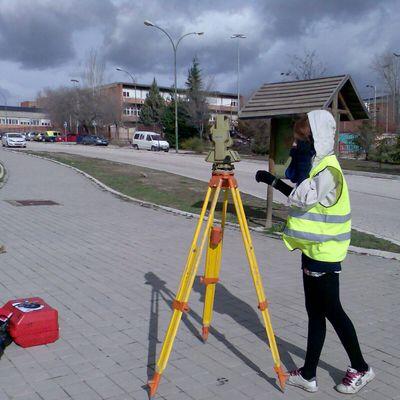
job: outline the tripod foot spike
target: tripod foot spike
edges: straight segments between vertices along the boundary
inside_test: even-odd
[[[153,377],[152,379],[148,381],[149,392],[149,396],[150,398],[154,396],[156,394],[159,384],[161,376],[161,374],[157,372],[155,372]]]
[[[209,327],[205,326],[203,326],[202,331],[202,337],[204,342],[206,342],[208,338],[209,332]]]
[[[288,378],[288,374],[283,371],[282,366],[275,366],[274,369],[278,377],[279,384],[281,388],[282,391],[286,390],[285,389],[286,382]]]

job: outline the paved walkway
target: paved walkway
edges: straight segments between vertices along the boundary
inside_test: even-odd
[[[392,212],[400,207],[400,180],[386,179],[375,177],[345,174],[349,186],[352,205],[352,222],[354,227],[364,230],[400,243],[400,214]],[[90,157],[94,157],[157,169],[205,181],[209,181],[210,171],[210,164],[204,162],[204,156],[160,152],[136,151],[129,148],[98,147],[90,146],[28,142],[28,148],[39,151],[59,151],[72,153]],[[262,184],[257,184],[254,178],[256,170],[267,168],[265,161],[245,159],[236,164],[236,174],[239,179],[241,190],[245,192],[261,198],[266,198],[266,186]],[[286,198],[277,191],[274,191],[274,200],[286,203]]]
[[[142,388],[148,377],[148,365],[153,365],[171,314],[171,305],[195,224],[195,220],[145,208],[119,199],[102,190],[72,170],[41,160],[0,150],[0,159],[8,167],[9,181],[0,191],[0,242],[6,245],[7,253],[0,255],[0,286],[1,302],[17,297],[41,296],[60,311],[61,339],[52,345],[23,349],[13,344],[9,346],[0,362],[0,399],[37,400],[107,400],[146,399],[148,395]],[[160,386],[158,398],[173,400],[188,399],[329,399],[342,398],[332,388],[339,381],[348,361],[335,335],[329,330],[318,373],[320,393],[313,395],[289,387],[283,395],[277,390],[270,353],[265,343],[264,334],[255,305],[256,301],[238,231],[229,228],[226,234],[222,281],[218,287],[214,328],[206,346],[199,340],[200,320],[203,299],[202,288],[196,283],[190,304],[192,309],[181,325],[171,359]],[[342,295],[346,308],[357,326],[361,344],[367,359],[375,368],[378,377],[356,399],[400,399],[400,318],[400,275],[399,262],[351,254],[345,263],[342,279]],[[288,253],[279,241],[254,234],[254,242],[270,304],[273,322],[285,368],[301,365],[304,356],[306,320],[297,254]],[[41,199],[57,201],[59,206],[16,207],[4,200]]]

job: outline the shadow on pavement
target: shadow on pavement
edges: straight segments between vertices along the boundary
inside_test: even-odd
[[[214,309],[215,313],[228,315],[236,322],[243,327],[247,329],[265,343],[267,344],[265,329],[259,319],[258,315],[252,307],[242,300],[235,296],[221,284],[219,283],[216,290]],[[152,289],[150,318],[148,339],[149,341],[147,367],[147,373],[149,380],[153,375],[156,363],[157,345],[163,344],[158,338],[158,322],[159,304],[160,298],[167,303],[171,309],[175,294],[166,286],[166,282],[160,279],[157,275],[152,272],[145,273],[146,284],[150,285]],[[228,340],[225,336],[216,329],[211,326],[209,332],[228,349],[261,377],[267,381],[280,391],[279,387],[276,383],[275,376],[271,377],[265,374],[259,367]],[[278,346],[282,363],[288,371],[296,367],[291,355],[292,354],[304,359],[305,357],[305,351],[301,348],[276,336]],[[191,319],[201,326],[202,324],[202,316],[192,310],[182,316],[182,321],[199,341],[203,341],[198,328],[192,323]],[[344,372],[323,361],[319,361],[319,367],[327,370],[335,382],[339,382]],[[193,287],[194,291],[201,294],[200,301],[204,303],[204,286],[196,279]]]

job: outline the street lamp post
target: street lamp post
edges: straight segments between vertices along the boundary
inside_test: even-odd
[[[129,72],[121,68],[117,67],[116,70],[122,72],[126,73],[131,79],[133,84],[134,84],[135,105],[136,110],[137,114],[135,116],[136,119],[139,116],[138,111],[139,110],[136,101],[137,97],[136,92],[137,87],[136,84],[136,80],[133,75]],[[136,125],[136,130],[137,128],[137,126],[138,120],[133,121]],[[128,131],[128,141],[129,139],[129,129]]]
[[[136,88],[137,90],[136,84],[137,82],[133,75],[129,72],[125,70],[118,67],[117,66],[116,70],[122,72],[126,73],[131,79],[133,84],[134,84],[134,89],[135,97],[135,101],[137,97],[136,94]]]
[[[7,111],[7,98],[3,92],[1,90],[0,93],[4,100],[5,110],[5,125],[7,125],[7,120],[8,116]]]
[[[374,89],[374,125],[376,129],[377,123],[377,113],[376,96],[376,85],[368,85],[370,84],[366,85],[367,88],[370,88]]]
[[[79,127],[78,114],[79,104],[78,89],[80,81],[76,79],[70,79],[70,80],[74,85],[76,89],[77,95],[77,111],[76,128],[76,134],[78,137],[79,133]]]
[[[237,109],[238,115],[239,117],[240,105],[240,40],[238,39],[244,39],[247,37],[243,34],[239,33],[235,34],[234,34],[229,38],[233,39],[237,39]]]
[[[398,93],[399,87],[398,89],[399,68],[399,62],[400,54],[393,52],[393,57],[394,55],[395,61],[393,66],[394,74],[394,97],[393,101],[394,105],[394,113],[395,129],[397,132],[399,120],[399,110],[398,97]]]
[[[174,56],[174,92],[175,114],[175,150],[178,154],[178,109],[177,88],[177,50],[180,43],[182,39],[190,35],[203,35],[205,32],[193,32],[187,33],[178,38],[175,43],[170,34],[164,29],[148,20],[145,20],[144,23],[147,26],[156,28],[160,30],[167,36],[171,43],[173,48]]]

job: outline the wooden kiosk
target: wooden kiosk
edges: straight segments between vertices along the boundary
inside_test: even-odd
[[[266,118],[271,119],[271,125],[269,153],[269,171],[275,175],[275,164],[283,164],[287,161],[293,139],[292,130],[294,122],[297,118],[313,110],[322,109],[331,111],[337,123],[336,138],[336,149],[338,144],[340,121],[349,121],[369,118],[368,112],[362,100],[350,75],[339,75],[341,76],[326,77],[317,79],[287,82],[269,83],[265,84],[254,93],[238,114],[240,119],[261,119]],[[273,188],[268,185],[267,194],[267,207],[266,228],[272,227],[272,214]]]

